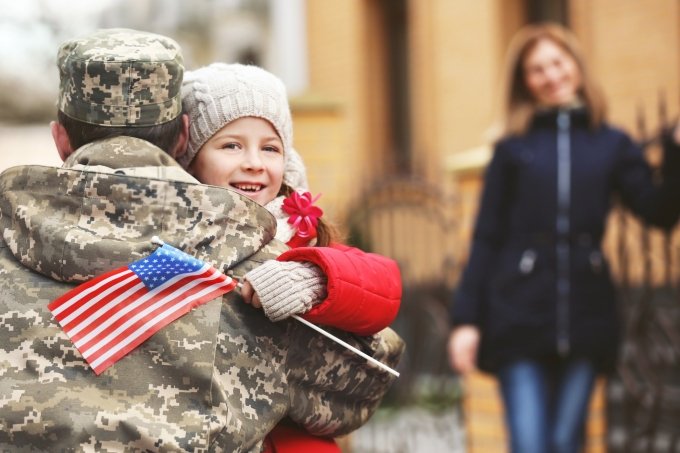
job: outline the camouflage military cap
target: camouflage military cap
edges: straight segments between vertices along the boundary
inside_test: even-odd
[[[181,100],[180,93],[184,69],[180,46],[170,38],[155,34],[126,29],[103,29],[86,36],[65,42],[58,48],[57,63],[60,74],[60,85],[58,108],[69,117],[91,124],[107,126],[151,126],[167,122],[177,117],[181,112]]]

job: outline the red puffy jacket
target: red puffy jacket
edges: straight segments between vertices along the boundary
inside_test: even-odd
[[[276,259],[280,261],[312,262],[321,268],[327,276],[327,298],[302,316],[306,319],[317,324],[330,326],[361,335],[372,335],[389,326],[396,317],[400,304],[402,288],[400,274],[397,264],[391,259],[341,244],[332,244],[327,247],[298,247],[285,252]],[[340,453],[340,449],[333,440],[314,436],[297,427],[281,424],[275,427],[266,440],[265,453]]]
[[[328,279],[326,300],[316,305],[302,317],[314,323],[331,326],[360,335],[372,335],[390,325],[397,315],[401,298],[401,279],[397,264],[392,260],[380,255],[365,252],[359,249],[340,244],[333,244],[327,247],[299,247],[285,252],[276,259],[280,261],[305,261],[314,263],[322,269]]]

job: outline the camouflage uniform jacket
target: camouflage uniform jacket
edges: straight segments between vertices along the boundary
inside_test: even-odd
[[[150,238],[154,235],[238,278],[256,265],[279,254],[283,246],[274,240],[275,222],[271,214],[257,204],[229,190],[197,184],[162,151],[141,140],[121,137],[100,141],[77,150],[62,168],[35,166],[13,167],[0,175],[0,439],[0,451],[194,451],[259,452],[264,437],[281,418],[288,416],[314,434],[334,436],[354,430],[371,416],[393,379],[385,372],[294,320],[272,323],[261,312],[242,302],[236,291],[200,306],[160,331],[98,377],[93,372],[47,310],[48,303],[82,281],[150,254],[153,249]],[[403,350],[403,342],[388,329],[375,336],[362,338],[336,332],[349,342],[394,367]]]

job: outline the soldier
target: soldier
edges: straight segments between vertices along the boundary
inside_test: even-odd
[[[172,158],[183,154],[188,123],[180,108],[180,88],[183,71],[182,58],[176,42],[161,36],[129,30],[103,30],[62,45],[57,58],[60,72],[59,121],[50,125],[64,167],[25,166],[8,169],[0,177],[0,450],[85,451],[199,451],[260,452],[264,436],[286,415],[315,435],[337,436],[357,428],[373,413],[392,381],[390,375],[296,321],[271,322],[258,310],[241,302],[236,291],[202,305],[167,326],[97,377],[46,308],[48,303],[68,291],[73,285],[146,256],[154,249],[150,239],[154,235],[238,278],[265,260],[278,256],[286,247],[274,239],[275,219],[256,203],[229,190],[197,184]],[[338,333],[344,340],[394,367],[404,347],[394,332],[387,330],[367,338]]]

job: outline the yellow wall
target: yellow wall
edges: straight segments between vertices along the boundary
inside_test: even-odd
[[[310,190],[313,195],[323,194],[318,203],[323,209],[327,218],[334,219],[339,215],[339,207],[343,206],[346,201],[342,195],[345,187],[352,184],[351,172],[341,170],[348,165],[345,153],[346,140],[344,127],[346,114],[341,103],[327,98],[316,98],[310,95],[291,99],[291,109],[293,114],[295,146],[302,156],[306,165]]]
[[[375,2],[352,0],[333,3],[332,7],[324,0],[308,0],[307,7],[310,84],[308,95],[292,102],[295,130],[295,144],[307,163],[312,191],[325,193],[319,204],[337,221],[342,220],[348,206],[367,185],[383,171],[384,159],[390,149],[388,142],[386,77],[380,17],[376,13]],[[316,108],[324,104],[333,104],[332,113],[326,107]],[[309,99],[314,99],[315,108],[309,105]]]
[[[572,26],[583,43],[591,67],[597,79],[601,81],[610,107],[612,122],[634,130],[636,111],[640,105],[649,117],[656,121],[656,108],[659,92],[663,91],[669,101],[670,114],[677,114],[680,94],[680,4],[675,0],[656,0],[652,2],[609,0],[572,0]]]
[[[462,151],[485,142],[485,135],[492,121],[498,94],[497,86],[503,50],[508,37],[523,20],[523,10],[517,6],[522,0],[484,0],[477,2],[462,0],[408,0],[410,107],[412,135],[413,165],[417,173],[436,183],[448,183],[443,159],[450,154]],[[334,171],[343,174],[332,178],[333,184],[324,180],[325,206],[332,200],[340,204],[332,209],[341,217],[347,206],[369,183],[391,172],[390,152],[392,148],[389,120],[391,101],[387,93],[389,76],[386,58],[385,25],[381,12],[381,0],[343,0],[330,7],[325,0],[307,0],[310,85],[308,94],[315,99],[336,104],[337,111],[333,119],[338,140],[327,142],[320,150],[311,146],[320,143],[312,114],[299,115],[294,101],[293,110],[295,122],[296,146],[308,163],[334,162]],[[327,174],[327,170],[309,167],[309,174]],[[317,138],[306,138],[307,131]],[[312,184],[313,191],[320,190]]]
[[[423,1],[411,0],[410,4],[413,14],[411,25],[413,65],[411,69],[413,83],[412,110],[415,160],[427,159],[426,175],[433,181],[441,182],[443,178],[441,162],[445,154],[463,150],[475,146],[484,141],[484,133],[491,124],[501,52],[499,17],[502,2],[495,0],[482,0],[473,2],[461,0],[439,0]]]
[[[459,254],[463,259],[476,210],[482,171],[489,155],[490,129],[498,113],[503,56],[510,37],[526,21],[525,0],[408,0],[410,107],[413,167],[418,174],[454,193],[461,203],[458,231]],[[370,183],[390,173],[391,153],[389,113],[392,105],[387,92],[390,75],[387,69],[385,31],[381,10],[382,0],[346,0],[334,2],[332,7],[324,0],[307,0],[310,84],[309,93],[293,104],[296,146],[307,162],[313,192],[324,192],[321,204],[335,220],[342,221],[349,205]],[[660,93],[665,93],[669,118],[677,115],[680,96],[680,4],[675,0],[656,0],[652,2],[609,0],[571,0],[569,13],[571,26],[581,41],[591,69],[603,87],[609,104],[611,122],[635,132],[637,109],[644,110],[649,120],[649,128],[657,122],[657,101]]]

